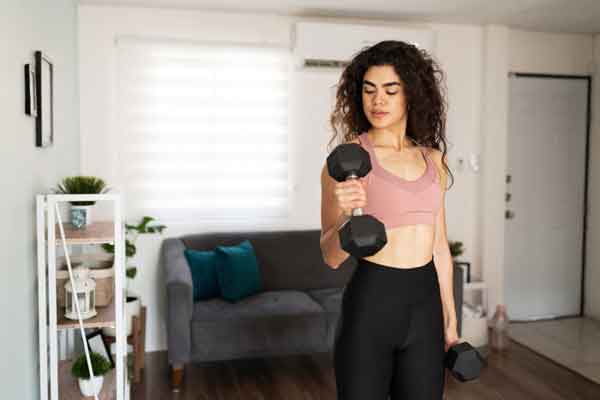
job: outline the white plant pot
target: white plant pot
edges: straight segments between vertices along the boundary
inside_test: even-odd
[[[130,335],[132,331],[132,322],[133,316],[139,316],[141,309],[141,301],[139,296],[137,299],[133,301],[126,302],[125,307],[125,311],[126,317],[125,315],[127,325],[126,328],[126,336]],[[116,334],[116,329],[111,327],[105,327],[101,329],[105,335],[114,337]],[[130,294],[126,296],[130,296]]]
[[[86,379],[79,378],[78,381],[80,390],[83,396],[91,396],[98,395],[102,388],[104,376],[100,375],[101,376],[95,376],[94,378]]]

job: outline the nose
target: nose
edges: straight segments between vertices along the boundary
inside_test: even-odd
[[[385,94],[382,92],[377,92],[374,97],[374,104],[376,105],[383,104],[385,100]]]

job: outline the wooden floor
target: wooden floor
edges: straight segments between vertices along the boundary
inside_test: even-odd
[[[133,388],[132,400],[154,399],[205,400],[336,400],[335,385],[330,353],[228,361],[186,365],[182,392],[172,393],[169,387],[169,372],[167,362],[167,352],[147,353],[143,382]],[[446,393],[449,400],[555,400],[600,399],[600,385],[594,383],[515,342],[511,342],[511,350],[503,355],[492,352],[479,379],[471,382],[459,383],[449,376]]]

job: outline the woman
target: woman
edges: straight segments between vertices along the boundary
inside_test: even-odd
[[[448,348],[458,341],[452,274],[453,264],[447,240],[444,207],[447,176],[445,125],[445,104],[441,86],[443,74],[434,60],[423,50],[402,41],[384,41],[358,52],[344,70],[337,89],[335,109],[330,119],[336,137],[341,130],[343,142],[357,143],[369,153],[372,169],[364,178],[338,183],[330,177],[324,165],[322,172],[322,223],[321,248],[325,262],[335,270],[350,255],[340,248],[338,229],[352,214],[352,209],[359,207],[385,224],[387,244],[377,253],[357,260],[358,264],[343,294],[341,316],[338,322],[334,348],[334,365],[338,400],[386,400],[389,395],[392,400],[442,400],[444,386],[444,355]]]

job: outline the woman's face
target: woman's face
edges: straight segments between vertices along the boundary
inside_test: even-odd
[[[364,75],[362,85],[362,94],[363,110],[368,120],[374,128],[381,128],[389,127],[404,122],[407,116],[406,107],[406,100],[404,92],[403,84],[393,67],[389,65],[381,66],[370,66]]]

